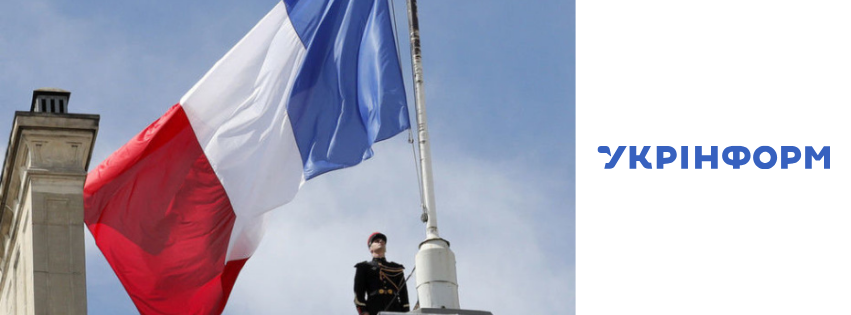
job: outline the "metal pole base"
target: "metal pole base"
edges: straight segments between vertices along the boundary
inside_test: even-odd
[[[436,239],[429,239],[420,244],[420,248],[416,256],[416,270],[417,290],[418,300],[423,308],[448,309],[460,309],[458,294],[458,289],[454,253],[450,250],[448,241],[438,238]]]

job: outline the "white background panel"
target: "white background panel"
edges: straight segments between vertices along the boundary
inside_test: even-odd
[[[577,279],[577,314],[851,314],[851,186],[847,161],[851,107],[851,3],[843,1],[578,1],[577,6]],[[815,161],[813,170],[805,170],[803,159],[784,171],[779,164],[762,171],[751,162],[738,171],[719,159],[719,169],[694,169],[694,146],[703,146],[706,152],[713,145],[723,148],[740,144],[752,150],[764,146],[830,147],[831,170],[824,170],[822,161]],[[653,146],[647,158],[656,167],[654,146],[690,146],[688,170],[679,169],[679,159],[662,170],[629,169],[628,148],[614,169],[603,169],[609,157],[596,151],[598,146],[610,146],[613,153],[618,145]]]

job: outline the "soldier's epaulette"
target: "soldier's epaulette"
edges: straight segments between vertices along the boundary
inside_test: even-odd
[[[366,267],[371,266],[370,262],[366,261],[362,261],[353,266],[356,268],[362,267]]]

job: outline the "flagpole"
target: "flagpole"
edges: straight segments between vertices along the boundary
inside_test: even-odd
[[[422,173],[421,180],[422,180],[423,206],[427,215],[425,219],[427,226],[426,231],[428,239],[435,238],[439,238],[433,188],[433,178],[431,160],[431,155],[426,116],[423,73],[417,13],[416,0],[407,0],[411,48],[412,70],[414,81],[414,86],[415,104],[420,155],[419,160]]]
[[[460,309],[457,288],[457,280],[454,254],[449,247],[449,242],[439,236],[434,194],[430,147],[426,117],[425,98],[423,84],[423,73],[416,0],[407,0],[412,66],[419,147],[420,154],[419,159],[421,174],[421,186],[426,225],[426,240],[421,243],[416,258],[417,289],[419,301],[421,308],[433,308]]]

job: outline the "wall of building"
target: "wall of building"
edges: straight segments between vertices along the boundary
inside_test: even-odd
[[[17,112],[14,121],[0,185],[0,295],[0,314],[86,314],[86,300],[83,196],[82,192],[89,161],[97,130],[99,117],[95,115]]]

